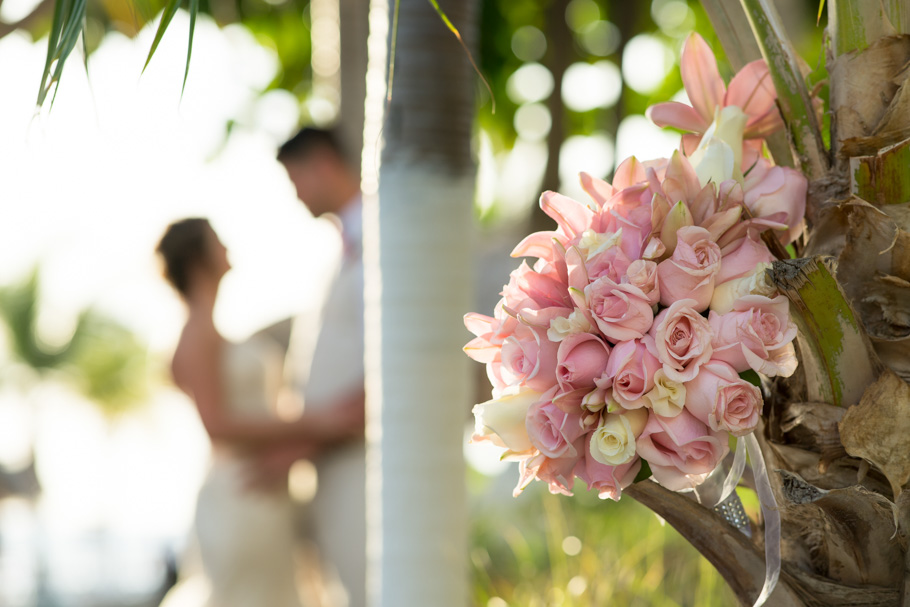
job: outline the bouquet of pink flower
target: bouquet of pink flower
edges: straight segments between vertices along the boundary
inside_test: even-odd
[[[612,184],[582,173],[580,183],[591,200],[582,203],[550,191],[543,194],[539,205],[558,224],[555,231],[533,233],[516,246],[512,256],[537,258],[513,271],[492,317],[468,313],[464,323],[475,336],[464,349],[471,358],[486,364],[494,398],[475,406],[476,440],[489,440],[521,463],[517,495],[533,478],[547,482],[551,491],[570,495],[576,476],[603,498],[619,499],[622,490],[639,477],[649,476],[672,491],[697,487],[729,452],[729,438],[749,435],[758,425],[763,403],[761,389],[743,377],[792,375],[797,364],[792,342],[797,331],[789,315],[788,302],[767,279],[765,271],[775,258],[766,242],[787,245],[802,233],[807,181],[798,171],[773,165],[763,154],[762,138],[782,125],[764,61],[753,62],[740,71],[726,89],[710,50],[701,38],[693,34],[686,43],[681,60],[682,77],[692,106],[672,102],[653,106],[648,114],[656,124],[690,131],[672,157],[642,162],[630,157],[617,168]]]

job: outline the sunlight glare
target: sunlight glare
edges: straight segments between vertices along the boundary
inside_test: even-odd
[[[592,64],[577,62],[568,67],[564,75],[562,86],[562,98],[566,106],[572,110],[582,112],[600,108],[607,108],[613,106],[619,98],[622,88],[622,80],[619,70],[615,64],[608,60],[602,60]]]
[[[641,160],[663,157],[669,157],[679,145],[679,138],[678,134],[659,128],[648,120],[645,116],[639,114],[626,117],[619,126],[617,136],[616,159],[624,159],[634,155]]]

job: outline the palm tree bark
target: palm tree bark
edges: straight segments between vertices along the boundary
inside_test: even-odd
[[[467,523],[462,446],[467,410],[471,397],[469,363],[460,350],[465,337],[461,317],[471,306],[471,233],[475,167],[470,150],[475,91],[471,67],[463,50],[427,0],[401,0],[394,82],[382,133],[385,142],[379,174],[378,200],[365,189],[365,234],[367,334],[368,468],[372,605],[391,607],[467,605]],[[474,41],[475,2],[460,0],[439,3],[470,48]],[[377,108],[368,105],[368,121]],[[369,159],[365,152],[365,185]]]

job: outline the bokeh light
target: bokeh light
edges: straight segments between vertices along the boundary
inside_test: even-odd
[[[673,66],[675,61],[673,53],[662,40],[655,36],[648,34],[639,34],[628,41],[623,52],[622,67],[622,75],[627,85],[639,93],[649,94],[659,87]]]
[[[524,64],[511,75],[507,82],[507,93],[512,101],[518,104],[541,101],[549,97],[553,90],[554,82],[552,74],[546,67],[539,63],[530,62]]]
[[[592,64],[581,62],[572,64],[565,72],[562,85],[562,99],[566,106],[573,110],[582,112],[600,108],[607,108],[613,106],[620,96],[622,89],[622,79],[620,71],[614,63],[608,60],[602,60]]]

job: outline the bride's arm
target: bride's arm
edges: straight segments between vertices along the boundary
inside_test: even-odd
[[[195,401],[204,427],[213,442],[224,442],[251,448],[263,447],[286,441],[332,441],[350,434],[348,419],[328,411],[308,413],[293,421],[236,419],[224,406],[223,381],[220,361],[222,342],[216,334],[197,340],[174,360],[174,373],[180,383]]]

